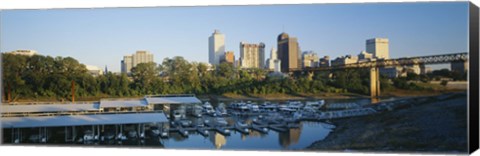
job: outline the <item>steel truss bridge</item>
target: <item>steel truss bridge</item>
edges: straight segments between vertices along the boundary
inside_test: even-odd
[[[421,65],[421,66],[429,64],[442,64],[456,62],[463,62],[468,61],[468,52],[463,52],[461,53],[457,53],[436,55],[424,56],[411,57],[407,57],[391,59],[384,59],[369,61],[355,63],[335,66],[325,67],[306,68],[302,69],[294,69],[289,71],[294,72],[307,72],[312,73],[316,71],[328,71],[348,69],[370,69],[370,92],[372,97],[376,97],[380,95],[379,69],[380,68],[396,67],[401,66]]]
[[[468,61],[468,53],[461,53],[445,54],[439,55],[421,56],[404,58],[388,59],[361,62],[343,65],[327,67],[320,67],[312,68],[296,69],[292,70],[293,72],[298,71],[324,71],[340,69],[363,68],[383,68],[387,67],[406,66],[414,65],[437,64],[441,64],[455,62],[459,62]]]

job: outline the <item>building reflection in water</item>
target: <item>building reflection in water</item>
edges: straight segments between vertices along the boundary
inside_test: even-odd
[[[266,136],[268,134],[264,134],[257,131],[251,130],[250,129],[249,134],[242,134],[241,137],[242,140],[246,140],[248,138],[256,138],[254,137],[258,138],[262,138]]]
[[[226,144],[226,137],[224,135],[214,132],[209,132],[209,138],[212,143],[213,143],[217,150],[218,149],[219,149]]]
[[[300,122],[300,127],[298,128],[293,128],[288,130],[284,132],[280,132],[279,135],[279,141],[280,145],[284,148],[286,148],[293,144],[297,144],[299,142],[303,125]]]

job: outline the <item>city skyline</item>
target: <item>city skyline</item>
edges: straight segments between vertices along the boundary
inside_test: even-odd
[[[165,57],[182,56],[189,61],[208,62],[208,38],[214,29],[219,29],[225,36],[225,51],[234,51],[234,56],[240,56],[238,44],[243,41],[254,43],[264,42],[266,49],[276,48],[276,36],[282,32],[286,32],[297,38],[302,51],[314,51],[320,57],[327,55],[332,59],[349,54],[356,55],[365,50],[365,40],[377,37],[390,39],[390,58],[461,52],[467,51],[467,17],[467,2],[444,2],[444,3],[336,4],[296,5],[227,6],[215,7],[195,7],[186,9],[182,7],[136,8],[29,10],[9,10],[1,12],[1,51],[6,52],[21,49],[33,49],[43,55],[60,56],[65,57],[70,56],[85,64],[101,67],[108,66],[109,71],[120,72],[120,66],[118,62],[123,56],[139,50],[146,50],[154,54],[156,63],[161,63]]]

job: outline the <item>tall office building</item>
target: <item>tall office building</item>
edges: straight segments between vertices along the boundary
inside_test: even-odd
[[[336,59],[331,61],[331,66],[344,66],[342,65],[357,63],[358,61],[358,56],[347,55],[345,56],[337,57]]]
[[[213,34],[209,37],[209,63],[213,65],[217,65],[219,64],[221,59],[225,53],[225,35],[221,33],[220,32],[219,30],[215,30]]]
[[[359,60],[369,60],[373,59],[373,54],[369,53],[365,51],[361,51],[359,55],[358,56]]]
[[[224,56],[221,60],[221,62],[227,62],[233,64],[235,63],[235,59],[234,52],[232,51],[227,51]]]
[[[270,70],[274,70],[276,65],[277,63],[279,67],[279,63],[282,61],[278,60],[277,53],[276,49],[274,48],[272,48],[270,53],[270,57],[271,58],[267,59],[266,66],[266,68]]]
[[[121,62],[121,69],[122,73],[126,73],[128,74],[130,73],[132,68],[141,63],[145,63],[154,62],[153,58],[153,54],[152,54],[147,51],[137,51],[135,54],[124,56],[123,60]]]
[[[98,75],[103,75],[104,73],[99,67],[91,65],[85,65],[87,70],[89,74],[95,77],[100,76]]]
[[[319,67],[330,67],[330,60],[329,56],[324,56],[324,57],[319,59]]]
[[[239,58],[240,63],[240,67],[245,68],[264,68],[265,66],[265,54],[264,50],[265,48],[265,44],[261,42],[258,44],[250,44],[245,42],[241,42],[240,45],[240,60]]]
[[[378,59],[389,59],[389,40],[386,38],[374,38],[372,39],[366,40],[366,51],[374,55],[372,56]]]
[[[288,72],[294,69],[298,69],[300,67],[301,63],[299,60],[299,52],[300,50],[297,38],[291,37],[290,38],[288,34],[284,32],[277,36],[277,51],[278,57],[281,62],[281,72]]]
[[[318,67],[319,65],[319,58],[317,54],[318,53],[316,53],[312,51],[306,51],[302,53],[302,66],[303,68],[310,67]]]

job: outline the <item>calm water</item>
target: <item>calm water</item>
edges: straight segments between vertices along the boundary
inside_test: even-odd
[[[210,132],[209,136],[205,137],[199,134],[191,134],[188,138],[184,138],[175,133],[172,133],[172,138],[162,140],[165,148],[178,149],[226,149],[249,150],[288,150],[303,149],[312,144],[313,142],[324,139],[332,130],[321,126],[326,123],[314,122],[302,122],[300,128],[295,129],[291,129],[286,132],[282,132],[280,133],[275,131],[269,130],[268,134],[263,134],[254,131],[247,135],[245,135],[235,131],[230,134],[230,136],[224,136],[215,132]]]

